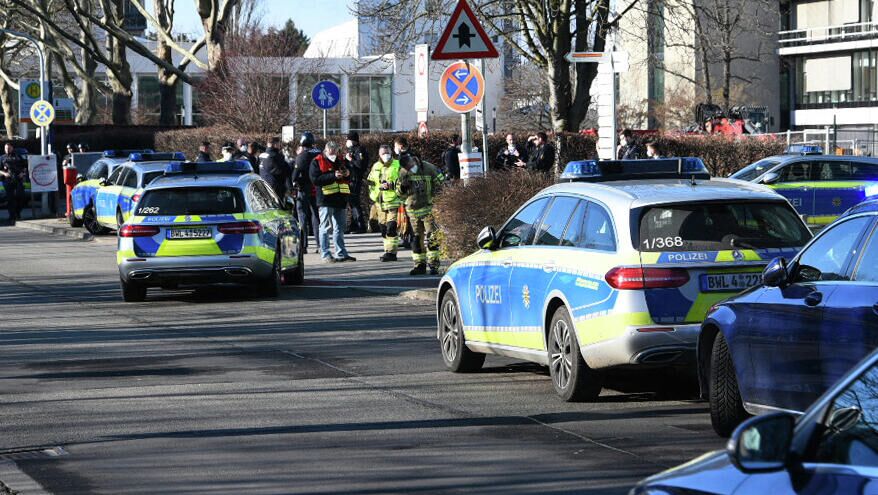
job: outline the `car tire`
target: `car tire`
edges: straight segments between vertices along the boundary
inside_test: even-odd
[[[127,282],[120,280],[123,300],[126,302],[141,302],[145,300],[147,291],[147,288],[143,285],[132,282]]]
[[[82,227],[83,223],[83,221],[75,216],[75,213],[71,212],[68,216],[68,222],[70,226],[70,227],[77,228]]]
[[[88,232],[94,235],[102,235],[107,233],[108,229],[100,225],[97,220],[96,209],[92,203],[85,208],[83,215],[83,224]]]
[[[575,333],[575,327],[566,306],[561,306],[555,312],[551,320],[547,340],[549,368],[553,386],[557,394],[566,402],[579,402],[595,400],[602,390],[603,374],[589,367],[582,357]]]
[[[439,312],[439,339],[443,362],[450,371],[461,373],[469,373],[479,371],[483,366],[485,359],[485,354],[471,351],[465,344],[464,332],[457,299],[453,291],[449,289],[443,296]]]
[[[720,332],[714,341],[711,356],[711,365],[709,375],[709,400],[711,423],[716,433],[722,437],[728,437],[740,423],[749,416],[744,408],[730,351],[724,335]]]
[[[278,297],[281,291],[282,281],[281,256],[279,246],[275,251],[275,255],[270,276],[261,283],[261,292],[263,296],[270,297]]]
[[[303,284],[304,280],[304,257],[301,248],[298,257],[298,263],[296,267],[292,269],[287,271],[284,275],[284,285],[299,285]]]

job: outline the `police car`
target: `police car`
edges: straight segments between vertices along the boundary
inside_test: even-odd
[[[117,256],[123,299],[127,301],[143,301],[149,287],[171,288],[214,283],[238,283],[253,284],[265,295],[278,296],[281,284],[300,284],[304,278],[303,253],[301,249],[298,224],[265,182],[253,172],[248,162],[238,162],[170,163],[161,177],[155,179],[146,187],[134,208],[134,214],[119,228]]]
[[[96,234],[105,233],[104,229],[98,222],[96,206],[96,200],[98,189],[109,183],[108,178],[118,166],[128,161],[132,153],[153,153],[153,150],[108,150],[103,152],[103,156],[89,167],[85,175],[77,178],[77,184],[72,191],[72,214],[68,219],[71,226],[76,227],[84,226],[91,233]]]
[[[848,209],[867,198],[878,194],[878,159],[865,157],[822,155],[822,147],[801,145],[787,150],[787,154],[769,157],[749,165],[731,176],[733,178],[767,185],[786,197],[812,228],[823,228]]]
[[[712,178],[698,158],[568,163],[561,183],[541,191],[518,210],[497,233],[489,226],[478,236],[479,251],[453,264],[440,282],[437,301],[438,337],[444,362],[452,372],[474,371],[482,367],[486,354],[497,354],[548,365],[555,390],[566,401],[591,399],[601,393],[603,368],[630,365],[669,366],[691,364],[702,319],[713,304],[759,283],[761,269],[776,256],[791,258],[812,238],[809,229],[784,198],[766,187],[735,180]]]

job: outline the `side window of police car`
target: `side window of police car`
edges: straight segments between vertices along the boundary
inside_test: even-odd
[[[262,211],[268,209],[269,205],[263,193],[257,187],[258,182],[251,182],[247,188],[246,194],[248,203],[250,204],[252,210],[257,211]]]
[[[137,188],[137,171],[133,169],[129,169],[127,174],[121,179],[123,187],[132,188]]]
[[[265,182],[258,181],[254,183],[257,193],[262,196],[262,200],[268,209],[281,209],[280,203],[275,194],[268,186]]]
[[[576,210],[579,200],[575,198],[566,196],[558,196],[553,201],[543,219],[536,235],[536,245],[559,246],[563,234],[571,218],[572,213]]]
[[[800,282],[832,281],[847,280],[846,271],[847,260],[852,256],[864,229],[871,224],[872,217],[858,217],[837,224],[813,242],[800,256],[793,281]]]
[[[807,161],[799,161],[787,165],[781,169],[779,182],[799,182],[812,180],[811,175],[812,167],[812,163]]]
[[[573,216],[562,241],[562,245],[568,245],[586,249],[609,251],[615,251],[616,247],[615,236],[610,216],[602,206],[589,201],[582,201]]]
[[[124,167],[117,167],[109,176],[106,181],[108,185],[116,185],[122,173],[122,172],[126,170]]]
[[[546,196],[532,202],[519,211],[514,217],[507,221],[499,236],[500,242],[500,248],[516,246],[523,246],[531,244],[533,240],[536,227],[549,200]]]

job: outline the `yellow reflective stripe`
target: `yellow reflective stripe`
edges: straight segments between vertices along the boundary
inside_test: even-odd
[[[333,183],[322,187],[322,191],[324,195],[327,195],[339,193],[346,194],[350,194],[350,188],[348,184],[344,183]]]
[[[719,251],[716,258],[715,262],[733,262],[738,261],[734,257],[734,251],[728,250]],[[743,250],[739,251],[744,258],[744,259],[739,261],[761,261],[763,259],[755,251],[751,250]]]
[[[136,257],[136,252],[132,249],[133,250],[121,250],[117,251],[117,264],[121,264],[124,260],[128,258],[132,258]]]
[[[190,256],[200,256],[221,255],[223,254],[215,240],[211,239],[197,240],[191,238],[186,240],[166,240],[162,242],[156,254],[157,257]]]
[[[816,225],[827,225],[831,223],[837,219],[839,215],[826,215],[824,216],[807,216],[805,220],[807,224]]]
[[[579,345],[588,345],[615,338],[622,336],[626,332],[630,326],[646,326],[654,324],[648,312],[637,312],[633,313],[612,314],[604,316],[576,319],[575,323]]]

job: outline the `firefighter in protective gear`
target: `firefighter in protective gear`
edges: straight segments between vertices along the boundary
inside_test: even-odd
[[[400,162],[394,159],[389,145],[382,145],[379,149],[379,159],[373,166],[367,178],[369,185],[369,194],[371,199],[377,206],[378,218],[384,243],[384,253],[380,258],[381,262],[397,261],[397,253],[399,242],[397,216],[399,207],[402,203],[397,193],[396,188],[400,172]]]
[[[435,194],[439,186],[445,179],[440,169],[412,154],[403,154],[400,159],[401,170],[396,191],[404,202],[409,225],[414,234],[414,240],[412,246],[412,255],[415,267],[410,271],[410,275],[419,275],[426,274],[428,269],[430,275],[438,275],[440,265],[440,246],[436,234],[438,229],[433,216],[433,202]]]

